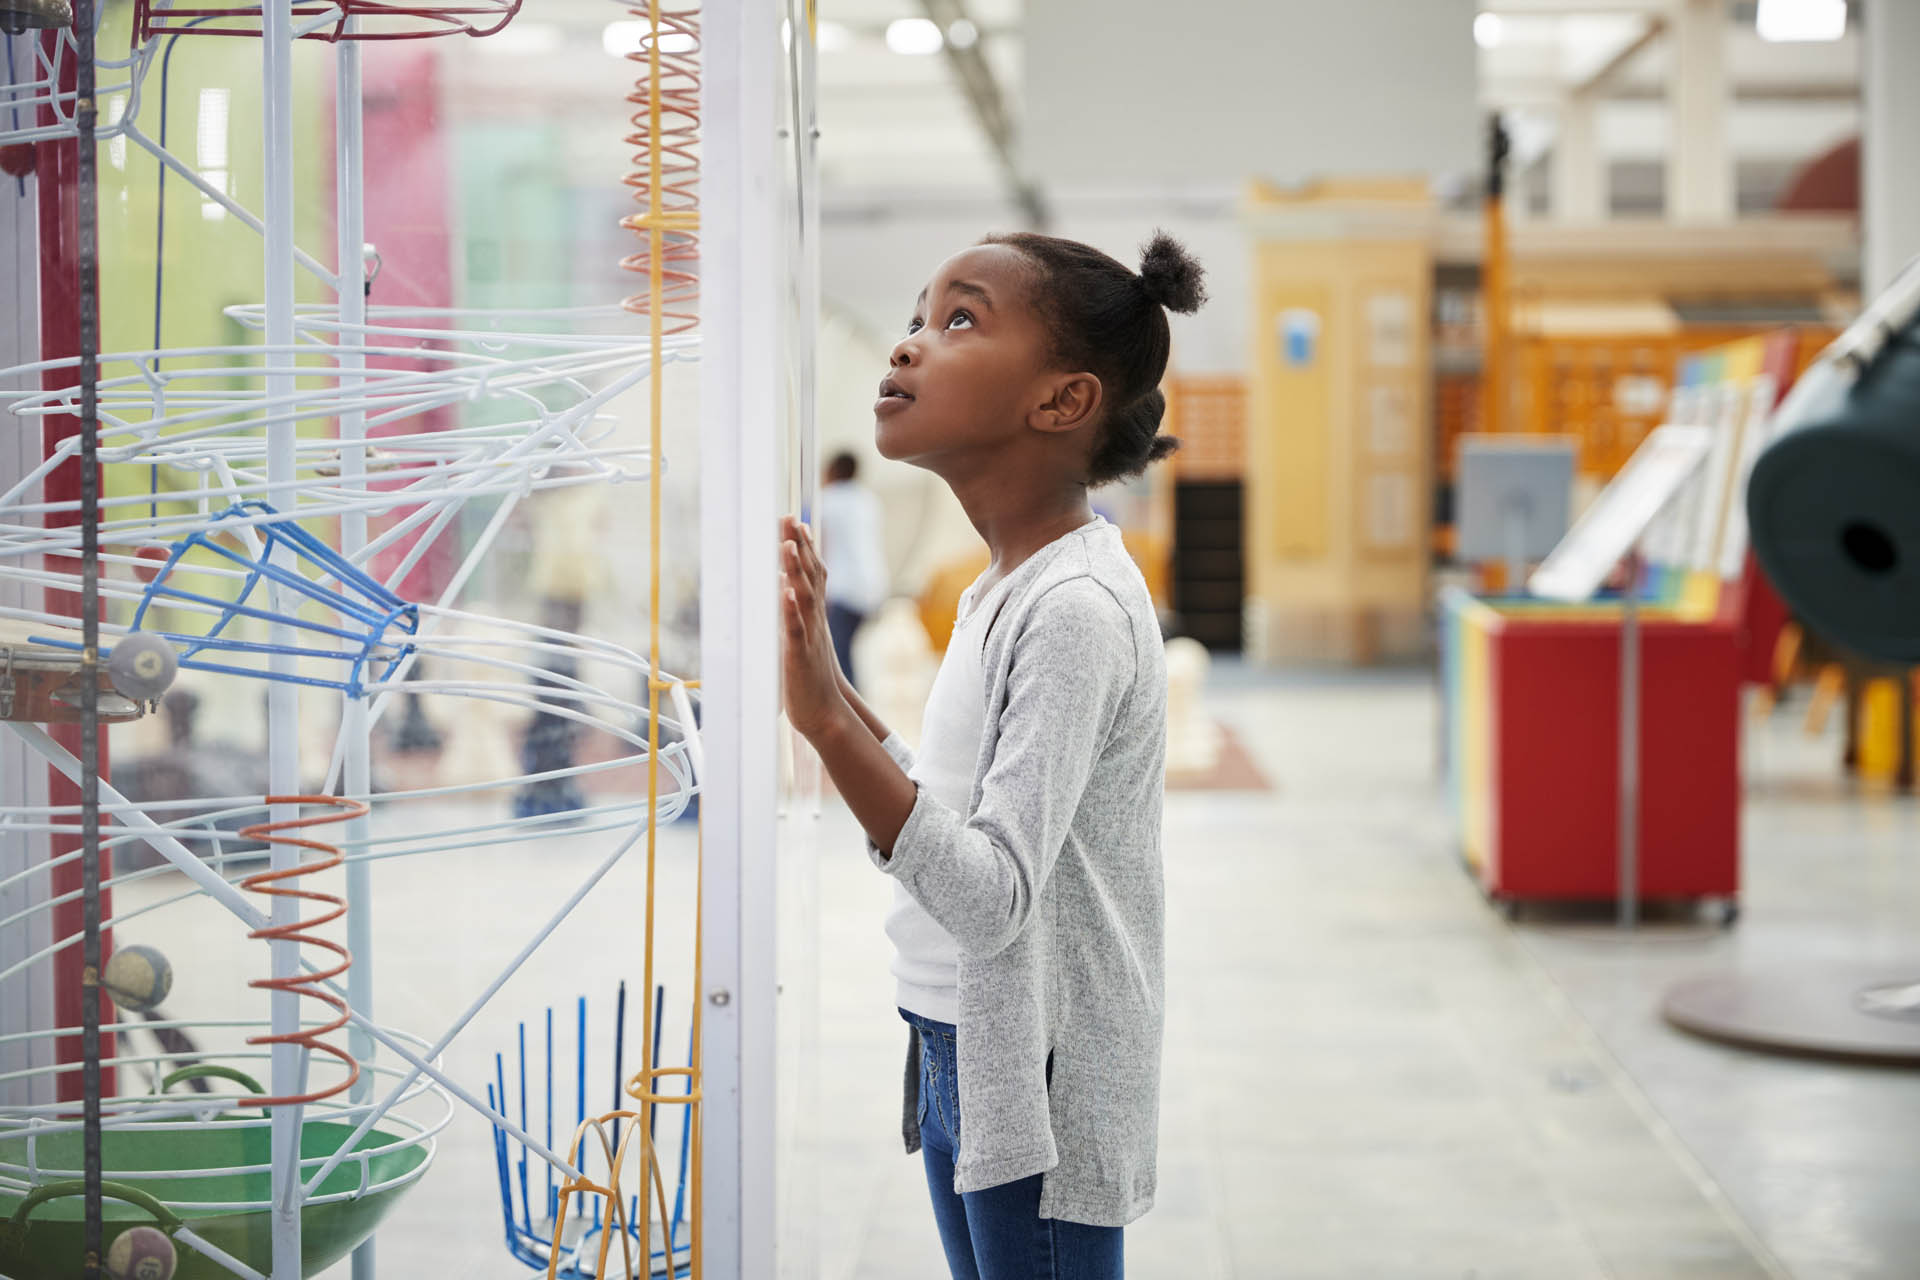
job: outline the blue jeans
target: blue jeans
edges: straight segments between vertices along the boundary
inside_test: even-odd
[[[921,1047],[919,1120],[922,1155],[936,1221],[953,1280],[1123,1280],[1123,1230],[1039,1217],[1042,1175],[963,1194],[954,1192],[955,1156],[962,1127],[957,1088],[956,1028],[901,1010],[902,1016],[919,1031]]]

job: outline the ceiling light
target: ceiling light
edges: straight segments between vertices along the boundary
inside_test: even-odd
[[[650,21],[622,20],[609,23],[603,31],[602,42],[603,48],[610,56],[623,57],[644,52],[644,43],[652,29]],[[693,53],[697,48],[697,38],[687,33],[669,29],[662,29],[658,46],[661,52],[668,55]]]
[[[910,55],[929,55],[937,52],[942,48],[944,41],[941,31],[935,23],[925,18],[907,18],[891,21],[886,28],[885,38],[888,48],[895,53]]]
[[[964,50],[972,47],[978,42],[979,32],[974,23],[966,18],[954,20],[947,28],[946,37],[948,43],[955,49]]]
[[[1502,42],[1504,23],[1500,16],[1491,12],[1481,12],[1475,17],[1473,25],[1473,35],[1476,45],[1482,49],[1493,49]]]
[[[1846,0],[1760,0],[1756,18],[1756,30],[1762,39],[1771,42],[1833,41],[1843,38],[1846,27]]]
[[[843,24],[832,21],[822,21],[817,24],[815,35],[817,48],[823,52],[835,52],[849,48],[853,42],[853,36],[851,30]]]

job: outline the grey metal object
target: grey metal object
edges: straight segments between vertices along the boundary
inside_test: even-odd
[[[1701,1036],[1751,1050],[1905,1067],[1920,1065],[1920,1017],[1898,996],[1890,1004],[1883,993],[1901,988],[1897,967],[1825,966],[1717,974],[1682,981],[1669,988],[1662,1004],[1662,1016],[1672,1025]]]
[[[99,549],[100,501],[98,390],[100,327],[98,284],[98,166],[94,0],[79,0],[75,17],[76,55],[78,302],[80,409],[80,517],[82,528],[82,687],[91,695],[96,691],[101,613]],[[101,1275],[104,1250],[102,1115],[103,1091],[99,980],[104,962],[100,805],[101,710],[97,696],[83,699],[81,727],[81,826],[83,907],[82,990],[83,1122],[83,1251],[80,1274],[88,1280]]]
[[[1641,660],[1639,590],[1641,559],[1637,551],[1630,551],[1624,561],[1626,581],[1620,635],[1618,828],[1617,919],[1621,929],[1632,930],[1638,923],[1639,872],[1640,758],[1641,718],[1640,712]]]
[[[1545,558],[1568,532],[1577,443],[1570,437],[1517,437],[1473,435],[1462,438],[1456,504],[1457,554],[1463,560],[1501,560],[1507,565],[1509,590],[1519,590],[1528,562]]]
[[[1913,261],[1803,375],[1775,413],[1775,440],[1754,464],[1745,499],[1755,556],[1781,597],[1810,629],[1860,656],[1903,666],[1920,663],[1920,260]],[[1920,1064],[1920,1027],[1911,975],[1821,965],[1789,973],[1724,975],[1693,980],[1670,989],[1663,1011],[1669,1022],[1700,1035],[1754,1050],[1901,1065]]]

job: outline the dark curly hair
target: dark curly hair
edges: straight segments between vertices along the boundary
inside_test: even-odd
[[[1080,242],[1032,233],[995,234],[981,241],[1013,248],[1033,262],[1037,275],[1030,297],[1050,333],[1053,362],[1064,368],[1089,371],[1100,379],[1105,399],[1103,433],[1089,460],[1088,482],[1091,487],[1142,474],[1148,465],[1176,451],[1180,441],[1158,432],[1167,402],[1158,387],[1166,368],[1171,343],[1167,311],[1191,313],[1205,300],[1202,267],[1176,239],[1157,230],[1143,248],[1138,274],[1106,254]]]

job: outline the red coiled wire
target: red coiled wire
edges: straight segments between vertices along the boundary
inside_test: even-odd
[[[523,0],[432,0],[407,4],[397,0],[301,0],[292,7],[293,20],[334,16],[302,37],[326,42],[415,39],[461,34],[482,37],[498,33],[518,12]],[[234,36],[257,39],[262,33],[259,0],[247,3],[242,0],[192,7],[162,6],[158,0],[135,0],[135,43],[143,43],[156,35]],[[362,20],[354,30],[348,30],[349,17]]]
[[[660,230],[660,331],[664,334],[684,332],[698,325],[698,144],[701,120],[700,28],[698,4],[656,2],[630,10],[650,28],[629,58],[645,68],[627,102],[639,108],[630,118],[635,131],[625,139],[635,149],[634,170],[625,177],[643,211],[623,219],[621,225],[643,235],[643,248],[621,260],[623,268],[650,276],[656,267],[651,231]],[[637,315],[651,314],[652,289],[625,298],[624,308]]]
[[[327,1053],[348,1064],[349,1076],[336,1086],[307,1093],[258,1099],[257,1106],[300,1105],[328,1098],[349,1089],[357,1080],[360,1066],[349,1052],[323,1040],[350,1021],[347,1002],[321,985],[348,972],[353,958],[345,946],[312,932],[345,916],[348,907],[342,898],[289,883],[339,866],[345,861],[338,847],[321,842],[279,833],[363,817],[370,811],[363,802],[321,795],[265,796],[266,805],[327,806],[334,812],[248,826],[239,833],[244,838],[315,851],[324,856],[292,867],[258,873],[242,879],[241,888],[274,897],[291,897],[328,906],[328,912],[281,926],[271,926],[254,931],[249,938],[293,942],[305,947],[317,947],[336,954],[340,962],[325,971],[251,981],[250,987],[291,993],[318,1000],[334,1009],[339,1016],[326,1023],[285,1034],[270,1034],[248,1038],[248,1046],[296,1044],[308,1050]]]

